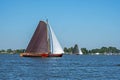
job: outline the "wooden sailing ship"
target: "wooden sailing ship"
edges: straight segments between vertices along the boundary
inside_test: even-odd
[[[31,39],[25,52],[26,53],[21,53],[20,56],[25,57],[62,57],[62,56],[64,52],[57,39],[51,27],[48,23],[48,19],[45,23],[45,21],[40,21],[33,35],[32,39]]]

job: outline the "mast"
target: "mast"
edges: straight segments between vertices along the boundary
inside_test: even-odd
[[[53,53],[53,42],[51,34],[51,31],[49,26],[48,19],[46,19],[47,27],[48,31],[47,36],[48,34],[48,49],[49,53]]]
[[[46,19],[47,29],[47,34],[48,46],[48,54],[50,51],[50,39],[49,34],[48,23],[48,19]]]

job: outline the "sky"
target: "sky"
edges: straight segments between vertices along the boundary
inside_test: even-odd
[[[110,46],[117,47],[119,50],[120,48],[120,0],[0,0],[0,49],[10,49],[8,48],[15,49],[21,49],[26,48],[38,24],[40,20],[46,20],[48,17],[49,23],[52,27],[62,47],[70,47],[76,45],[74,44],[78,44],[79,47],[84,48],[90,49],[97,48],[101,48],[102,46],[106,46],[106,47]]]

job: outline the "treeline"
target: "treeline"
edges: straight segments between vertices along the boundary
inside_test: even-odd
[[[84,54],[93,54],[98,53],[102,54],[115,53],[115,54],[120,53],[120,50],[115,47],[110,47],[112,46],[108,47],[101,47],[99,50],[98,48],[89,50],[85,48],[81,48],[81,50],[83,53]],[[77,44],[76,43],[74,47],[67,48],[67,47],[64,48],[64,52],[70,54],[78,53],[79,49]]]
[[[110,47],[112,46],[108,47],[101,47],[99,50],[98,48],[89,50],[85,48],[81,48],[81,50],[83,53],[84,54],[94,54],[98,53],[103,54],[109,54],[110,53],[115,54],[120,53],[120,50],[115,47]],[[75,54],[79,53],[79,49],[80,49],[76,43],[74,46],[69,48],[65,47],[64,50],[65,53],[70,54]],[[19,49],[13,50],[11,49],[3,50],[4,49],[0,50],[0,53],[21,53],[25,52],[25,49]]]
[[[120,50],[115,47],[110,47],[112,46],[108,47],[102,47],[99,49],[95,49],[89,50],[89,53],[120,53]]]
[[[75,44],[74,47],[67,48],[67,47],[64,48],[64,52],[70,54],[75,54],[79,53],[80,48],[79,48],[77,44]],[[89,53],[87,49],[85,48],[81,48],[81,51],[85,54]]]
[[[26,50],[24,49],[19,49],[13,50],[11,49],[3,50],[4,49],[0,50],[0,53],[22,53]]]

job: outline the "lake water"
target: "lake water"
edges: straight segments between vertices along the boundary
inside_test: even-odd
[[[120,56],[105,56],[101,55],[97,56],[89,55],[63,55],[63,57],[59,58],[31,58],[21,57],[17,54],[12,55],[8,54],[0,54],[0,80],[120,80]]]

